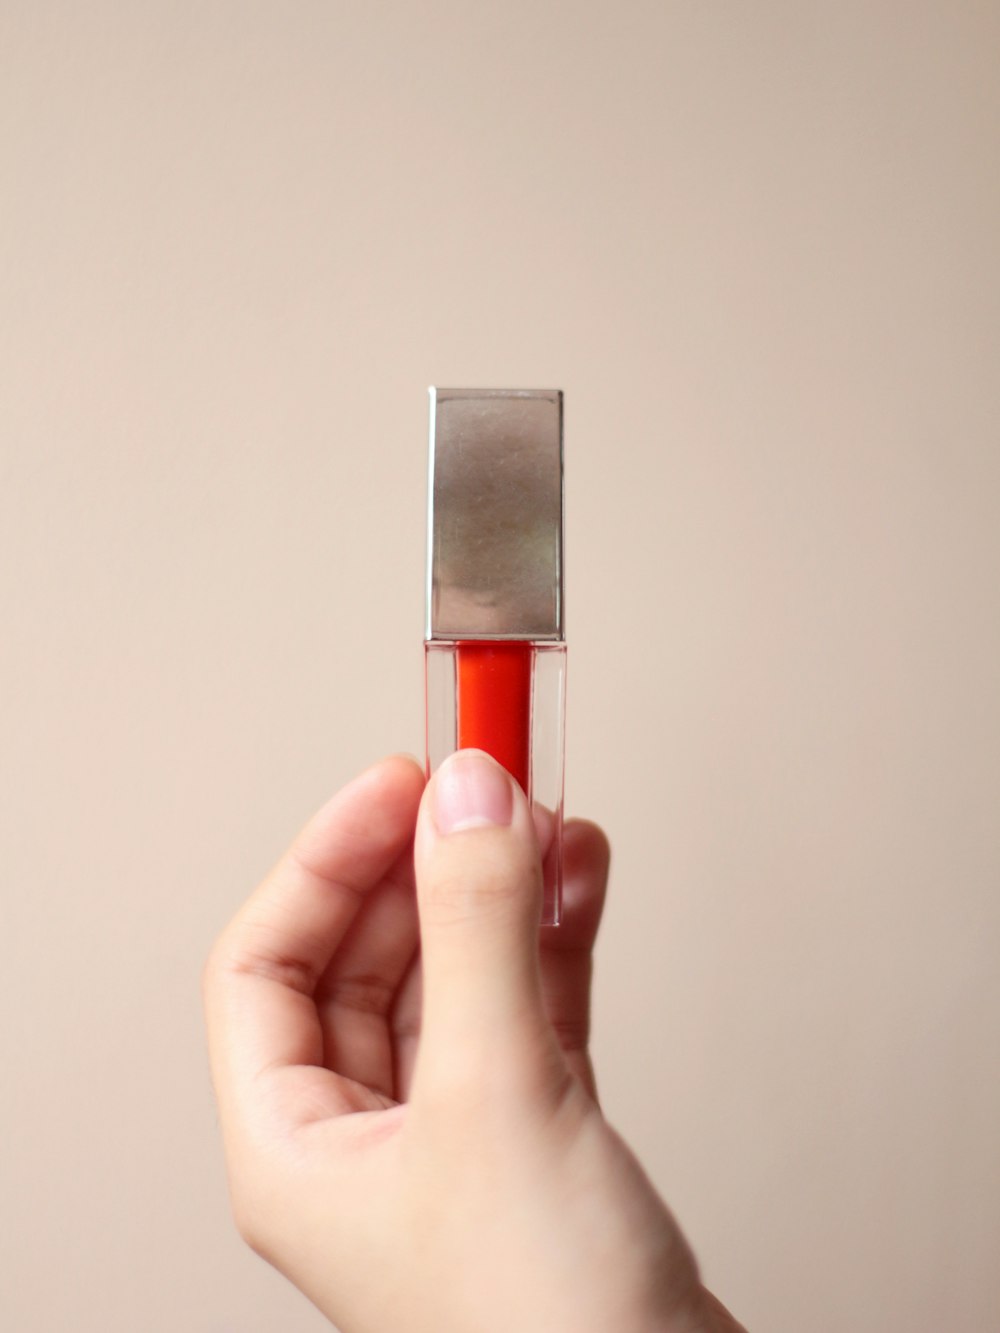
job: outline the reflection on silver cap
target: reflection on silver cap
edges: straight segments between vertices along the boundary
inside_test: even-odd
[[[523,639],[560,641],[563,637],[562,552],[562,392],[544,391],[431,388],[431,406],[427,612],[427,639]]]

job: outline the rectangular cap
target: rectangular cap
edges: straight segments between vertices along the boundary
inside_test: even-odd
[[[512,639],[562,641],[563,637],[563,490],[562,391],[555,390],[453,389],[431,388],[427,611],[427,639]]]

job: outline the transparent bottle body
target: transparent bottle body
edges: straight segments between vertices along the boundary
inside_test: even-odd
[[[493,720],[497,745],[473,740],[504,763],[523,786],[532,807],[544,851],[542,925],[558,925],[562,903],[562,851],[566,645],[560,641],[503,645],[525,653],[525,682],[522,701],[501,683],[498,687],[497,714]],[[489,708],[489,679],[479,684],[469,671],[469,651],[490,646],[479,641],[425,641],[426,761],[429,776],[449,754],[468,743],[470,715]],[[510,761],[510,732],[523,727],[527,762]],[[515,736],[514,753],[520,749]]]

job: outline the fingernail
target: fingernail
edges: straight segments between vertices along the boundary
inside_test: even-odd
[[[511,779],[498,763],[482,752],[475,750],[460,750],[445,760],[435,777],[434,806],[434,821],[440,834],[449,834],[472,828],[510,825],[513,815],[513,795]]]

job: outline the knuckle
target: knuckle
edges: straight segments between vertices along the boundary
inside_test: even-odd
[[[541,890],[541,876],[538,866],[524,855],[512,858],[485,847],[478,855],[449,858],[434,868],[424,887],[422,905],[425,915],[436,924],[460,923],[474,916],[478,919],[485,913],[505,914],[520,906],[528,907]]]
[[[323,998],[333,1006],[363,1014],[383,1016],[389,1012],[396,994],[396,985],[386,977],[376,974],[351,974],[334,977],[325,985]]]
[[[237,1232],[245,1244],[256,1254],[267,1261],[271,1260],[271,1250],[256,1213],[249,1211],[238,1210],[234,1209],[234,1220]]]
[[[203,961],[201,973],[201,983],[202,995],[207,999],[215,989],[225,970],[224,959],[226,952],[226,939],[225,935],[220,935],[213,943]]]
[[[273,1212],[257,1187],[245,1180],[231,1184],[231,1209],[234,1225],[241,1239],[252,1251],[269,1262],[273,1262],[273,1249],[267,1219]]]
[[[315,969],[307,963],[288,954],[262,951],[248,954],[232,962],[230,969],[231,973],[272,981],[284,988],[308,995],[313,992],[317,980]]]
[[[585,1051],[588,1045],[590,1024],[587,1016],[581,1017],[570,1017],[554,1018],[551,1022],[552,1029],[562,1049],[566,1051]]]
[[[236,977],[248,976],[274,982],[285,988],[311,995],[318,980],[316,968],[306,959],[299,956],[295,944],[262,923],[250,921],[242,924],[239,929],[227,928],[212,946],[203,968],[203,985],[210,990],[218,981]]]

